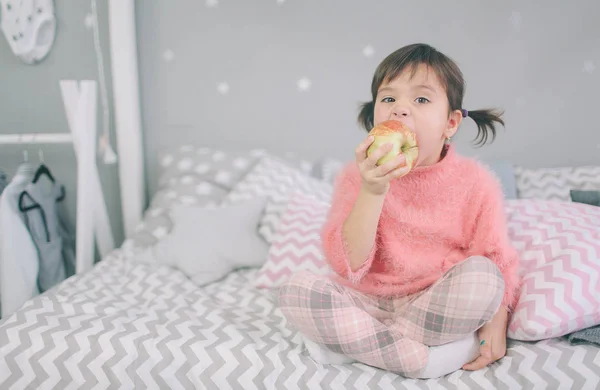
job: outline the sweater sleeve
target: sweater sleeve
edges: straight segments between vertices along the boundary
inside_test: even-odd
[[[348,217],[354,206],[361,188],[361,178],[357,167],[353,164],[346,166],[336,181],[329,214],[322,231],[322,243],[325,257],[334,272],[356,284],[359,283],[371,267],[376,250],[376,244],[374,244],[367,259],[359,269],[352,271],[349,260],[349,253],[347,245],[343,235],[343,227]]]
[[[475,215],[471,244],[468,256],[481,255],[487,257],[497,265],[502,274],[505,281],[505,291],[502,303],[510,313],[513,309],[518,298],[519,282],[518,272],[519,256],[509,239],[504,205],[504,197],[500,184],[493,174],[484,171],[482,177],[477,182],[476,187],[473,191],[479,199],[472,204],[477,205],[474,211]]]

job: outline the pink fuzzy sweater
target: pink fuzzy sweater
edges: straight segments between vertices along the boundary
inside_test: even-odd
[[[330,212],[322,234],[325,256],[337,276],[337,281],[364,293],[385,297],[411,294],[427,288],[455,264],[475,255],[485,256],[497,264],[504,277],[506,286],[503,304],[509,311],[513,308],[519,283],[517,273],[518,255],[508,238],[501,186],[495,176],[477,161],[458,155],[451,145],[445,157],[437,164],[427,167],[418,167],[405,177],[392,181],[379,222],[376,242],[365,264],[354,272],[350,269],[346,246],[342,234],[342,227],[353,207],[361,186],[361,177],[355,163],[347,166],[338,178]]]

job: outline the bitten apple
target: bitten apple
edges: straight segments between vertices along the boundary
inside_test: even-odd
[[[381,145],[388,143],[393,145],[392,150],[378,160],[377,165],[381,165],[393,159],[401,153],[405,158],[407,166],[409,170],[413,168],[419,152],[416,136],[408,127],[401,122],[394,120],[387,120],[374,127],[368,134],[374,137],[374,141],[366,152],[368,156]]]

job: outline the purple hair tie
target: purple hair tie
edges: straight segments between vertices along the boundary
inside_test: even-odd
[[[464,117],[468,117],[469,113],[468,110],[464,109],[460,110],[462,111],[462,116]]]

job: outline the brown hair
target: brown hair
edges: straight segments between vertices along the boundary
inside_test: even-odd
[[[411,44],[397,50],[386,57],[376,69],[371,85],[372,101],[362,104],[358,118],[359,124],[369,131],[374,125],[374,113],[375,101],[379,87],[384,83],[390,82],[400,75],[405,69],[410,68],[413,77],[419,64],[423,64],[435,71],[442,85],[445,89],[449,103],[449,111],[463,110],[462,106],[465,88],[465,84],[462,72],[453,60],[429,45],[425,44]],[[482,145],[486,143],[491,134],[491,143],[496,138],[495,122],[505,125],[502,118],[503,112],[493,109],[482,109],[480,110],[469,110],[467,115],[475,121],[478,131],[475,141],[476,145]]]

